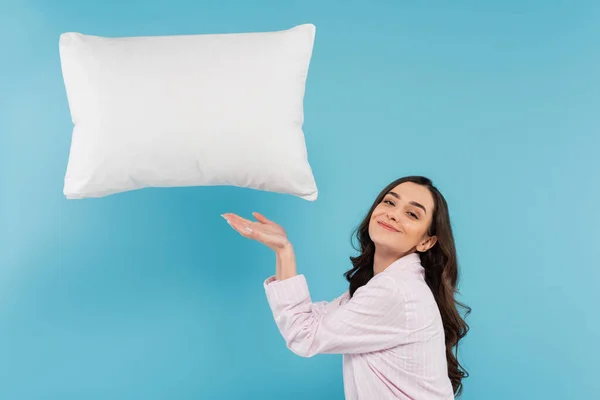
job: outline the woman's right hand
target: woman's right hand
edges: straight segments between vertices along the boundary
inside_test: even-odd
[[[254,212],[253,215],[257,220],[256,222],[248,220],[232,213],[227,213],[222,215],[232,227],[243,236],[260,242],[277,252],[281,251],[291,246],[284,228],[278,224],[268,219],[258,212]]]

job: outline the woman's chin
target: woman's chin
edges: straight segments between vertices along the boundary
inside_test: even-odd
[[[397,245],[399,244],[397,242],[395,243],[391,240],[384,238],[379,239],[381,240],[373,240],[376,250],[377,251],[389,253],[396,253],[401,254],[402,252],[402,247]]]

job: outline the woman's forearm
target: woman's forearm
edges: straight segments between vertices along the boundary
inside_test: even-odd
[[[284,280],[292,277],[297,275],[295,255],[292,245],[289,243],[276,251],[276,280]]]

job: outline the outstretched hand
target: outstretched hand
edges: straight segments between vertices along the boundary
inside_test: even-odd
[[[283,227],[265,217],[261,213],[254,212],[253,215],[257,221],[251,221],[232,213],[221,214],[230,225],[234,229],[244,237],[255,240],[262,243],[276,252],[291,246]]]

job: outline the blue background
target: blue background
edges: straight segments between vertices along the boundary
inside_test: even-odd
[[[0,9],[0,395],[3,400],[56,399],[343,399],[341,355],[323,355],[304,360],[287,350],[269,311],[261,283],[274,272],[273,252],[236,234],[219,214],[259,211],[285,226],[296,248],[300,273],[306,274],[314,300],[330,300],[347,288],[342,273],[350,267],[350,236],[380,189],[397,177],[418,173],[432,178],[449,202],[462,270],[460,299],[472,306],[471,331],[462,345],[461,360],[472,376],[465,381],[464,399],[593,399],[599,391],[600,282],[600,183],[600,3],[591,1],[404,2],[396,1],[127,1],[1,0]],[[291,196],[232,187],[148,189],[98,199],[67,201],[61,193],[72,128],[59,62],[58,37],[65,30],[108,36],[188,34],[281,30],[307,21],[316,25],[317,33],[305,100],[305,130],[309,156],[321,194],[314,204]]]

